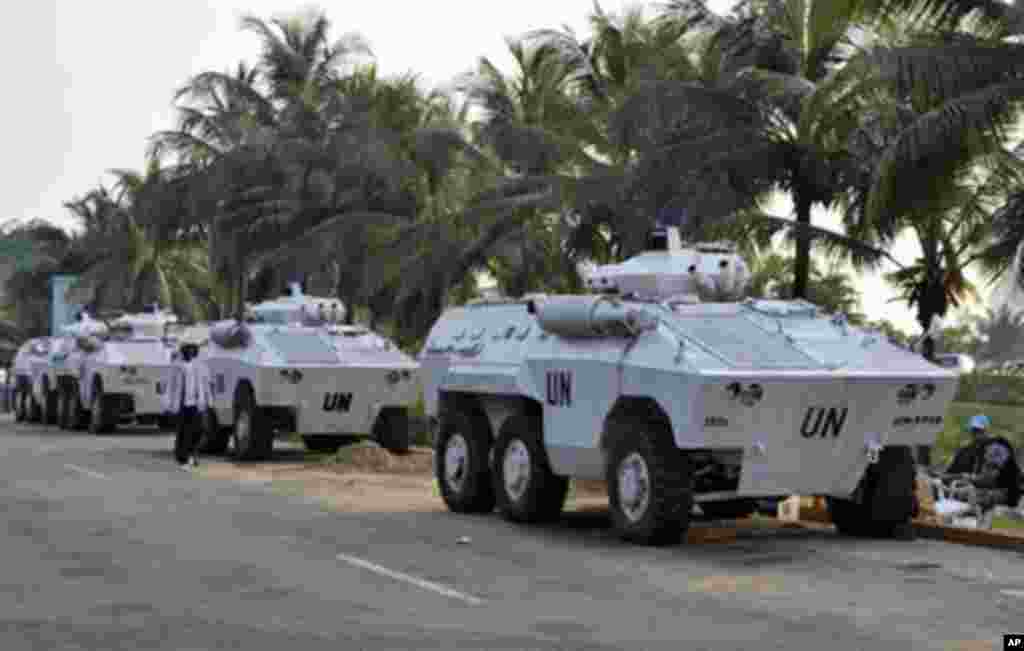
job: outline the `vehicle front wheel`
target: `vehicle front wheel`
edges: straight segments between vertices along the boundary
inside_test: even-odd
[[[34,391],[29,397],[28,422],[35,423],[43,423],[43,408],[35,398]]]
[[[16,422],[23,422],[27,421],[29,416],[28,409],[28,397],[25,391],[20,388],[16,388],[14,394],[14,398],[15,418]]]
[[[450,410],[443,415],[435,445],[435,476],[442,498],[451,511],[461,513],[489,513],[495,509],[495,496],[491,480],[488,460],[491,442],[489,429],[485,429],[486,423],[458,410]]]
[[[43,412],[43,422],[47,425],[55,425],[59,424],[59,396],[57,391],[51,389],[48,378],[44,376],[42,387],[44,399]]]
[[[381,447],[393,453],[403,453],[408,451],[411,445],[410,429],[408,411],[403,408],[383,408],[380,413],[373,427],[372,435]]]
[[[505,424],[494,446],[491,471],[498,510],[505,519],[517,522],[545,522],[557,519],[563,509],[569,486],[568,478],[556,475],[552,472],[538,427],[532,426],[524,417],[516,417]]]
[[[272,432],[267,426],[266,418],[262,418],[261,411],[256,404],[251,388],[247,385],[242,385],[236,395],[234,408],[235,414],[235,420],[233,432],[234,454],[238,460],[247,461],[265,460],[271,456],[273,439]]]
[[[57,393],[58,397],[57,420],[58,427],[63,430],[70,429],[70,397],[66,387],[60,387]]]
[[[203,425],[203,435],[199,451],[202,454],[218,456],[226,453],[230,443],[232,431],[230,428],[221,427],[214,411],[212,408],[208,408],[204,414],[202,421]]]
[[[862,498],[858,501],[831,497],[827,498],[829,512],[838,532],[843,535],[888,538],[913,538],[911,521],[914,509],[914,494],[915,471],[914,459],[909,448],[905,446],[883,447],[878,461],[867,469],[858,488]]]
[[[610,508],[614,528],[623,540],[639,544],[657,546],[675,544],[680,541],[688,528],[691,508],[693,504],[692,475],[688,458],[675,447],[670,433],[652,423],[622,427],[620,435],[612,441],[607,467],[607,476]]]
[[[115,418],[113,413],[113,407],[112,400],[104,395],[102,385],[97,385],[92,392],[90,405],[89,432],[95,435],[112,432],[115,427]]]
[[[84,430],[88,427],[89,419],[89,413],[84,407],[81,398],[77,381],[73,381],[68,387],[69,420],[68,429],[76,431],[80,431]]]

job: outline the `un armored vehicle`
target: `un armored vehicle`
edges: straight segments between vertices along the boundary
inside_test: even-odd
[[[368,434],[387,450],[404,451],[410,447],[408,409],[418,400],[418,364],[386,339],[362,326],[341,325],[346,307],[336,299],[305,296],[298,285],[293,283],[282,297],[251,306],[243,323],[231,319],[211,325],[208,342],[197,359],[207,366],[212,385],[213,407],[208,417],[206,450],[224,452],[231,443],[235,456],[241,459],[264,459],[271,455],[274,437],[294,433],[300,434],[309,450],[334,451],[354,437]]]
[[[14,398],[13,402],[16,422],[42,422],[44,418],[45,399],[41,389],[40,376],[46,368],[50,345],[50,337],[41,337],[27,340],[21,345],[16,353],[13,366],[14,380]]]
[[[65,329],[66,337],[74,343],[60,367],[58,404],[61,424],[70,429],[86,427],[93,433],[111,433],[120,423],[129,422],[167,427],[163,414],[162,393],[167,385],[171,368],[171,348],[164,340],[164,334],[169,324],[176,323],[176,316],[153,306],[141,313],[126,314],[108,322],[96,320],[83,312],[78,322]]]
[[[613,525],[622,538],[645,545],[679,542],[697,508],[714,517],[737,517],[754,511],[757,500],[791,495],[826,496],[834,523],[845,534],[897,535],[905,531],[915,505],[912,446],[933,444],[956,388],[956,375],[890,343],[878,333],[862,331],[802,300],[737,300],[749,274],[738,255],[721,246],[683,246],[676,229],[664,229],[649,250],[621,264],[596,268],[587,280],[595,295],[528,296],[525,300],[477,303],[447,310],[433,327],[420,357],[427,414],[436,419],[435,472],[444,502],[456,512],[490,512],[496,506],[505,519],[534,522],[557,517],[565,502],[569,478],[606,480]]]

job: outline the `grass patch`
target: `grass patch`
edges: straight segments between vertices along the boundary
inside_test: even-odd
[[[1011,530],[1015,532],[1024,532],[1024,521],[1015,520],[1005,517],[994,517],[992,523],[993,529]]]

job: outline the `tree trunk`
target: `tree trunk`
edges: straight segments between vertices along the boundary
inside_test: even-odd
[[[810,270],[810,255],[811,241],[808,233],[801,231],[796,231],[796,249],[794,266],[793,299],[807,299]],[[796,223],[808,227],[811,223],[811,202],[799,192],[795,192],[796,214]]]

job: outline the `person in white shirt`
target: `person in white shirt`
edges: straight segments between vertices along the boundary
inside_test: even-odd
[[[197,453],[203,432],[203,415],[212,403],[208,373],[204,364],[196,358],[199,352],[199,346],[192,342],[184,342],[180,347],[180,362],[172,374],[169,390],[167,394],[169,411],[177,414],[177,430],[174,449],[176,459],[185,469],[198,465]]]

